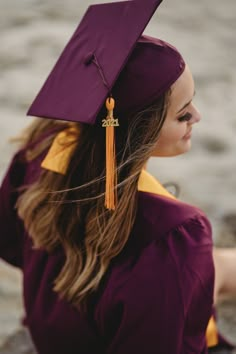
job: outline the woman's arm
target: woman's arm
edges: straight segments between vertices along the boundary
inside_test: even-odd
[[[206,338],[206,329],[212,311],[214,271],[212,256],[212,248],[211,231],[208,223],[203,216],[192,219],[159,238],[144,249],[133,261],[127,256],[127,264],[122,263],[112,270],[104,292],[98,305],[95,317],[101,337],[105,339],[106,354],[127,354],[131,353],[142,354],[154,354],[158,353],[167,354],[174,354],[207,353]]]
[[[216,248],[216,246],[213,250],[213,254],[215,267],[215,281],[214,296],[214,300],[215,304],[218,302],[221,296],[234,295],[236,294],[236,276],[235,278],[236,270],[236,248]]]

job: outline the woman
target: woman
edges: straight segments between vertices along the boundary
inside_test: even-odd
[[[208,220],[199,209],[178,201],[143,169],[151,156],[173,156],[187,152],[191,146],[191,129],[200,119],[200,115],[193,103],[194,84],[190,70],[177,50],[166,42],[140,35],[160,1],[146,1],[145,6],[138,1],[93,6],[90,8],[50,75],[29,111],[30,115],[54,118],[36,120],[26,134],[20,151],[16,154],[2,184],[0,199],[0,225],[2,233],[0,240],[0,256],[10,263],[21,268],[24,275],[24,299],[26,315],[24,323],[29,329],[37,350],[40,354],[57,353],[110,353],[114,354],[143,353],[148,354],[207,353],[206,330],[212,314],[214,277],[211,230]],[[212,318],[208,345],[216,346],[219,342]],[[116,102],[116,110],[119,120],[113,117],[113,103],[111,91]],[[115,60],[107,59],[107,42]],[[120,14],[121,28],[113,21]],[[107,95],[107,116],[102,106]],[[134,27],[127,36],[132,17]],[[115,40],[116,47],[111,43],[111,32]],[[99,48],[94,47],[99,38]]]

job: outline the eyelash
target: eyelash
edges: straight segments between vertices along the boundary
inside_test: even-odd
[[[184,122],[184,121],[188,122],[192,117],[192,114],[190,113],[186,113],[185,115],[178,118],[179,123],[180,122]]]

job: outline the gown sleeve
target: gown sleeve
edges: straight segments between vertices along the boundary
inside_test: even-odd
[[[22,259],[23,237],[23,227],[22,223],[18,217],[17,212],[15,208],[15,204],[18,196],[17,188],[21,185],[24,178],[24,165],[21,161],[19,154],[16,154],[11,163],[3,179],[0,189],[0,258],[1,258],[10,264],[16,267],[22,268]]]
[[[205,334],[207,325],[211,315],[213,299],[214,267],[212,257],[212,247],[211,230],[208,220],[202,215],[197,215],[169,232],[161,238],[151,242],[134,260],[123,263],[112,272],[102,298],[96,315],[98,326],[105,341],[105,354],[128,354],[132,353],[141,354],[203,354],[207,353]]]

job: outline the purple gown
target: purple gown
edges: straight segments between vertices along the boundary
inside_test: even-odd
[[[39,354],[91,354],[95,353],[108,354],[180,354],[207,353],[205,334],[207,325],[212,312],[214,273],[211,228],[206,216],[197,208],[157,193],[139,189],[137,218],[130,238],[126,246],[119,256],[113,260],[100,288],[91,300],[88,315],[83,315],[65,301],[59,299],[58,295],[52,291],[53,281],[60,271],[65,260],[63,249],[59,248],[50,255],[43,250],[33,250],[31,240],[18,217],[14,207],[18,194],[16,189],[24,183],[32,183],[38,176],[40,169],[40,158],[25,164],[22,151],[14,158],[3,181],[0,193],[0,257],[9,263],[23,270],[23,293],[25,309],[25,316],[23,323],[28,327],[37,350]]]

